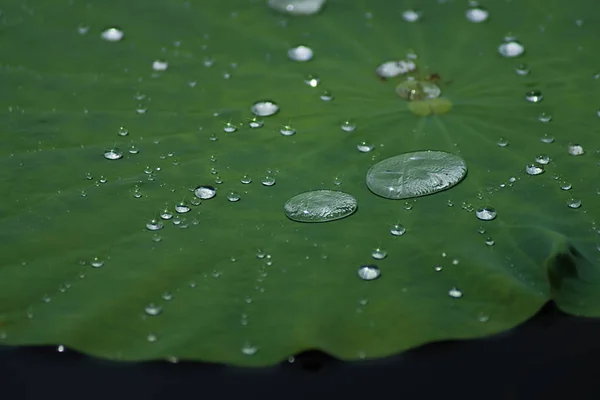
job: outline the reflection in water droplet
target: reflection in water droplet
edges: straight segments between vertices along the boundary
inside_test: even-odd
[[[525,168],[526,173],[529,175],[538,175],[543,173],[544,172],[544,168],[543,165],[535,164],[528,164]]]
[[[288,50],[288,56],[291,60],[295,61],[304,62],[311,60],[313,57],[313,53],[312,49],[303,45],[298,46]]]
[[[406,228],[402,225],[398,224],[394,224],[390,229],[390,233],[394,236],[401,236],[405,234],[406,230]]]
[[[372,256],[374,259],[381,260],[387,257],[387,253],[386,251],[379,248],[377,248],[372,252]]]
[[[104,153],[104,158],[108,159],[109,160],[117,160],[122,158],[123,157],[123,153],[117,148],[111,148],[113,149],[106,150]]]
[[[325,3],[325,0],[268,0],[268,6],[277,11],[291,15],[298,16],[302,15],[306,16],[315,14],[319,12]]]
[[[379,268],[377,266],[373,265],[364,265],[358,268],[358,275],[361,279],[366,280],[368,281],[377,279],[381,276],[381,272]]]
[[[449,296],[455,298],[461,298],[463,295],[462,291],[459,289],[455,287],[454,287],[450,289],[448,293]]]
[[[518,41],[512,40],[501,44],[498,48],[499,53],[506,58],[511,58],[521,56],[524,52],[524,47]]]
[[[483,22],[487,20],[489,16],[489,14],[488,10],[480,6],[474,6],[466,11],[466,18],[471,22],[475,23],[479,23]]]
[[[240,194],[234,191],[230,191],[227,195],[227,200],[231,202],[235,202],[239,201],[241,197]]]
[[[571,208],[575,209],[580,208],[582,204],[581,200],[572,198],[567,202],[568,207]]]
[[[485,208],[478,209],[475,213],[477,218],[483,221],[488,221],[492,220],[496,218],[497,214],[494,208],[489,207],[485,207]]]
[[[568,147],[568,153],[571,155],[578,156],[584,154],[584,150],[582,146],[578,144],[570,144]]]
[[[197,188],[194,191],[195,196],[199,198],[204,200],[213,198],[216,194],[216,190],[214,187],[210,186],[201,186]]]
[[[316,190],[298,194],[287,201],[284,206],[284,210],[287,217],[294,221],[303,222],[326,222],[336,220],[347,217],[355,212],[357,208],[357,203],[354,197],[341,191],[323,190]]]
[[[254,104],[251,109],[252,113],[258,116],[264,117],[273,115],[279,111],[279,106],[275,103],[271,101],[259,101]]]
[[[151,303],[147,305],[144,310],[147,315],[152,316],[157,316],[162,313],[162,307],[159,306],[153,303]]]
[[[525,98],[528,101],[534,103],[538,103],[542,101],[543,100],[543,96],[540,90],[533,90],[526,93]]]
[[[368,143],[363,141],[357,145],[357,148],[360,152],[365,153],[372,151],[374,148],[374,146]]]
[[[163,223],[156,219],[153,219],[146,224],[147,229],[151,231],[155,231],[159,230],[163,228]]]
[[[114,42],[122,40],[122,39],[124,35],[123,31],[118,28],[113,27],[105,30],[101,33],[102,40],[103,39],[110,42]]]
[[[402,199],[422,196],[435,193],[451,187],[457,184],[465,177],[467,170],[464,160],[456,155],[449,153],[437,151],[419,151],[410,153],[401,154],[384,160],[371,167],[366,178],[368,188],[375,194],[388,199]]]

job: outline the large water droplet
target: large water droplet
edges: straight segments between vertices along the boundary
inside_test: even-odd
[[[252,113],[258,116],[264,117],[265,116],[269,116],[273,115],[279,111],[279,106],[275,103],[271,101],[259,101],[254,104],[251,109]]]
[[[117,160],[122,158],[123,157],[123,153],[117,148],[111,148],[113,149],[106,150],[104,153],[104,158],[108,159],[109,160]]]
[[[544,172],[544,168],[543,165],[535,164],[528,164],[525,168],[526,173],[529,175],[539,175],[543,173]]]
[[[325,3],[325,0],[268,0],[268,6],[277,11],[291,15],[299,16],[302,15],[312,15],[318,13],[321,9]]]
[[[375,265],[364,265],[360,267],[359,266],[358,273],[357,271],[359,277],[364,280],[371,281],[369,280],[374,280],[380,277],[381,276],[381,272],[379,268]]]
[[[113,27],[105,30],[101,33],[102,40],[103,39],[110,42],[114,42],[122,40],[122,39],[124,35],[123,31],[118,28]]]
[[[483,221],[489,221],[495,219],[497,214],[494,208],[489,207],[485,207],[485,208],[478,209],[475,213],[477,218]]]
[[[347,217],[355,212],[357,208],[357,203],[354,197],[341,191],[323,190],[315,190],[301,193],[291,198],[285,203],[284,208],[286,216],[292,220],[300,222],[326,222],[336,220]]]
[[[194,191],[195,196],[199,198],[204,200],[213,198],[216,194],[216,190],[214,187],[210,186],[201,186],[197,188]]]
[[[514,40],[512,40],[501,44],[498,48],[499,53],[504,57],[509,58],[517,57],[523,54],[525,49],[523,45],[518,42]]]
[[[301,45],[296,47],[295,47],[288,50],[288,56],[291,60],[295,61],[304,62],[311,60],[313,57],[313,50],[307,46]]]
[[[390,199],[402,199],[429,195],[449,188],[460,182],[465,176],[467,172],[467,167],[463,159],[456,155],[439,151],[421,151],[417,152],[407,153],[388,158],[372,166],[368,172],[366,178],[368,188],[374,193],[382,197]]]

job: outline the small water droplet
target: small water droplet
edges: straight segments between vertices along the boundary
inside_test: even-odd
[[[462,297],[463,295],[462,291],[459,289],[455,287],[454,287],[450,289],[448,293],[449,296],[457,299]]]
[[[405,234],[406,232],[406,228],[402,225],[398,224],[394,224],[390,229],[390,233],[394,236],[401,236]]]
[[[274,177],[270,175],[267,175],[261,179],[261,181],[262,185],[267,186],[271,186],[275,185],[276,181]]]
[[[435,265],[434,267],[434,271],[439,272],[443,270],[443,267],[440,265]]]
[[[236,202],[240,200],[241,197],[240,194],[234,191],[230,191],[227,195],[226,197],[228,201],[232,202]]]
[[[226,123],[223,129],[224,132],[229,133],[235,132],[237,129],[237,127],[233,124],[231,122],[227,122],[229,123]]]
[[[372,252],[372,256],[374,259],[381,260],[387,257],[387,253],[386,251],[379,248],[377,248]]]
[[[101,33],[101,37],[105,40],[111,42],[116,42],[122,40],[122,39],[124,35],[123,31],[118,28],[114,27],[105,30]]]
[[[542,155],[539,155],[535,158],[535,162],[540,163],[538,164],[546,165],[550,162],[550,158],[549,156],[545,154],[540,154]]]
[[[147,305],[144,310],[147,315],[152,316],[157,316],[161,314],[162,312],[162,307],[159,306],[153,303],[151,303]]]
[[[530,72],[529,67],[525,64],[519,64],[516,68],[515,70],[517,74],[521,76],[525,76],[529,74]]]
[[[508,141],[506,139],[502,138],[500,138],[497,143],[498,146],[500,147],[504,147],[508,146]]]
[[[364,265],[358,268],[358,275],[361,279],[366,280],[368,281],[377,279],[381,276],[381,272],[380,270],[377,266],[373,265]]]
[[[517,57],[522,55],[525,51],[524,46],[515,40],[510,40],[501,44],[498,48],[500,55],[506,58],[512,58]]]
[[[572,198],[568,200],[567,204],[569,208],[575,209],[580,208],[582,204],[581,200]]]
[[[325,0],[268,0],[268,6],[273,9],[280,12],[290,15],[312,15],[318,13],[324,5]]]
[[[288,124],[289,125],[285,125],[280,129],[280,133],[285,136],[290,136],[295,134],[296,132],[296,131],[292,126]]]
[[[253,346],[249,343],[245,343],[241,349],[241,350],[244,355],[251,356],[257,353],[259,349],[257,346]]]
[[[475,213],[477,218],[483,221],[490,221],[496,218],[497,214],[494,208],[489,207],[485,207],[485,208],[478,209]]]
[[[146,228],[151,231],[155,231],[159,230],[163,228],[163,223],[156,219],[153,219],[146,224]]]
[[[408,22],[416,22],[420,20],[422,15],[420,11],[412,9],[411,9],[404,11],[402,14],[403,19]]]
[[[320,99],[323,101],[331,101],[333,100],[333,96],[331,92],[327,90],[326,90],[320,95]]]
[[[374,148],[374,146],[364,141],[357,145],[357,148],[360,152],[365,153],[372,151]]]
[[[151,343],[156,342],[158,339],[156,335],[151,333],[147,335],[147,341]]]
[[[544,172],[544,168],[543,165],[535,164],[528,164],[525,168],[526,173],[533,176],[542,174]]]
[[[121,126],[118,131],[118,135],[121,136],[126,136],[130,133],[129,132],[125,127]]]
[[[495,242],[491,237],[487,237],[489,238],[486,238],[485,243],[487,246],[492,246],[496,243]]]
[[[311,74],[307,75],[304,81],[305,84],[311,87],[317,87],[320,82],[320,78],[314,75],[309,75]]]
[[[489,11],[486,9],[480,6],[476,5],[466,11],[466,17],[468,21],[475,23],[481,23],[487,20],[489,16]]]
[[[543,100],[543,96],[540,90],[533,90],[526,93],[525,98],[528,102],[535,103],[539,103]]]
[[[355,130],[356,129],[356,125],[350,121],[346,121],[341,124],[341,129],[346,132],[351,132]]]
[[[568,147],[568,153],[571,155],[578,156],[584,154],[584,150],[582,146],[578,144],[570,144]]]
[[[105,151],[104,154],[104,158],[105,158],[109,160],[117,160],[122,158],[123,157],[123,153],[116,147]]]
[[[139,153],[139,149],[133,144],[129,147],[129,150],[128,150],[130,154],[137,154]]]
[[[90,263],[90,265],[94,268],[98,268],[103,267],[104,263],[105,262],[101,259],[97,257],[95,257]]]
[[[376,70],[376,74],[382,78],[387,79],[410,73],[416,69],[416,64],[412,61],[399,60],[401,61],[389,61],[385,62],[378,66]]]
[[[263,125],[264,127],[264,122],[256,117],[252,117],[254,118],[251,118],[248,124],[250,128],[254,129],[261,128]]]
[[[540,137],[540,141],[547,144],[552,143],[555,141],[554,137],[548,134],[545,134],[541,139]]]
[[[210,186],[201,186],[197,188],[194,191],[195,196],[199,198],[204,200],[211,199],[216,196],[216,190],[214,187]]]
[[[271,101],[265,101],[259,101],[253,104],[251,108],[252,113],[256,115],[261,117],[270,116],[276,114],[279,110],[279,106],[275,103]]]
[[[251,177],[247,175],[244,175],[240,180],[241,183],[244,184],[250,184],[252,181]]]
[[[552,115],[544,112],[542,112],[538,117],[538,119],[540,122],[547,123],[551,121],[552,119]]]
[[[288,56],[291,60],[301,62],[305,62],[311,60],[313,57],[313,50],[307,46],[301,45],[296,47],[295,47],[288,50]]]
[[[175,207],[175,210],[176,212],[181,214],[189,212],[191,209],[188,205],[183,202],[179,202]]]
[[[152,68],[154,71],[161,72],[167,70],[168,66],[168,62],[167,62],[163,60],[155,60],[152,64]]]

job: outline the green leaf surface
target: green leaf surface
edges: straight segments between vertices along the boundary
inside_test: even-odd
[[[270,365],[305,349],[318,349],[345,360],[382,357],[432,341],[480,337],[510,329],[533,315],[546,302],[553,299],[564,312],[600,317],[598,153],[600,94],[597,3],[592,0],[487,1],[490,19],[480,24],[466,20],[467,1],[378,1],[330,0],[317,16],[290,17],[268,8],[265,1],[85,1],[7,0],[0,7],[0,124],[4,141],[0,149],[0,340],[8,345],[59,344],[108,359],[141,360],[171,357],[246,365]],[[409,200],[389,200],[370,193],[364,179],[371,165],[397,154],[422,150],[446,151],[463,157],[469,169],[463,182],[445,191]],[[380,80],[374,70],[385,61],[404,59],[410,50],[418,55],[415,79],[439,75],[438,85],[452,109],[414,114],[395,89],[406,77]],[[321,189],[340,190],[357,198],[358,212],[344,219],[318,224],[297,223],[285,217],[283,205],[297,193]],[[256,130],[248,127],[253,102],[274,100],[281,109]],[[193,210],[162,222],[165,228],[152,232],[145,225],[184,200]],[[511,33],[526,47],[522,57],[504,58],[497,49]],[[314,49],[314,58],[306,63],[288,60],[287,49],[302,44]],[[193,206],[194,187],[214,185],[218,196]],[[365,282],[356,275],[359,266],[377,264],[381,278]],[[541,154],[551,158],[543,174],[532,176],[524,171]],[[114,43],[101,39],[100,32],[113,26],[123,28],[124,38]],[[498,216],[490,221],[479,221],[474,210],[493,206]],[[419,6],[423,18],[415,22],[403,21],[402,11]],[[102,154],[115,145],[125,153],[121,160],[106,160]],[[544,100],[534,104],[524,99],[530,90],[541,90]],[[154,60],[168,61],[167,71],[152,71]],[[316,88],[303,83],[309,73],[321,78]],[[389,234],[394,223],[407,228],[403,236]],[[570,145],[581,144],[585,153],[575,156],[568,152]],[[383,261],[371,258],[375,248],[388,252]],[[162,308],[154,317],[144,311],[150,303]],[[278,130],[290,124],[297,133],[285,137]],[[357,124],[351,133],[339,128],[346,120]],[[260,184],[265,175],[275,176],[275,186]],[[530,68],[527,76],[514,72],[522,62]],[[356,150],[362,141],[375,148],[369,153]],[[226,199],[230,190],[241,195],[236,203]],[[227,122],[239,127],[234,133],[222,131]],[[334,96],[332,102],[319,99],[326,89]],[[540,113],[553,116],[550,122],[540,122]],[[250,185],[239,182],[245,174],[252,178]],[[127,152],[133,143],[140,153]],[[118,136],[121,125],[129,135]]]

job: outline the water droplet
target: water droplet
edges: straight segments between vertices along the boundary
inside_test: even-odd
[[[497,213],[496,212],[494,208],[489,207],[485,207],[485,208],[478,209],[475,213],[477,218],[483,221],[490,221],[496,218]]]
[[[175,207],[175,211],[180,214],[189,212],[191,209],[188,205],[182,202],[180,203],[178,203]]]
[[[434,267],[434,271],[439,272],[443,270],[443,267],[441,265],[437,265],[435,266]]]
[[[118,133],[119,136],[127,136],[129,133],[129,131],[124,127],[120,127]]]
[[[301,45],[296,47],[295,47],[288,50],[288,57],[292,60],[302,62],[310,61],[313,57],[313,50],[307,46]]]
[[[449,296],[455,298],[461,298],[463,295],[462,291],[459,289],[455,287],[454,287],[450,289],[448,293]]]
[[[158,339],[156,335],[154,334],[148,334],[147,337],[147,341],[153,343],[151,342],[156,342]]]
[[[267,175],[261,179],[261,181],[262,185],[267,186],[271,186],[275,185],[276,181],[274,177],[270,175]]]
[[[240,194],[234,191],[230,191],[227,195],[226,197],[228,201],[232,202],[236,202],[240,200],[241,197]]]
[[[488,10],[480,6],[474,6],[466,11],[466,17],[468,21],[475,23],[481,23],[487,20],[489,16],[489,14]]]
[[[525,168],[525,170],[528,175],[532,175],[532,176],[541,174],[544,172],[544,168],[543,165],[535,164],[528,164]]]
[[[529,74],[530,72],[529,67],[525,64],[519,64],[516,68],[515,70],[517,74],[521,76],[525,76]]]
[[[101,259],[97,257],[95,257],[90,263],[90,265],[94,268],[100,268],[104,266],[104,261]]]
[[[535,158],[535,162],[540,163],[538,164],[546,165],[550,162],[550,158],[549,156],[545,154],[540,154],[542,155],[539,155]]]
[[[441,89],[435,83],[428,81],[418,81],[413,79],[409,79],[396,86],[396,93],[402,98],[409,101],[429,100],[438,98],[441,94]]]
[[[312,87],[317,87],[320,82],[320,78],[318,76],[312,75],[309,74],[304,80],[304,83],[309,86]]]
[[[554,137],[548,134],[545,134],[541,139],[540,137],[540,141],[547,144],[552,143],[555,141]]]
[[[582,146],[578,144],[570,144],[568,147],[568,153],[571,155],[578,156],[584,154],[584,150]]]
[[[260,128],[264,125],[264,122],[261,120],[257,119],[257,117],[254,117],[250,119],[249,124],[248,122],[249,127],[253,129]]]
[[[296,131],[292,126],[288,124],[289,125],[285,125],[280,129],[280,133],[285,136],[290,136],[295,134],[296,132]]]
[[[498,146],[500,147],[504,147],[508,146],[508,141],[506,139],[502,138],[500,138],[497,143]]]
[[[195,196],[201,199],[205,200],[213,198],[216,194],[216,190],[214,187],[210,186],[201,186],[197,188],[194,191]]]
[[[418,151],[420,152],[404,153],[384,160],[371,167],[366,176],[367,187],[375,194],[388,199],[402,199],[429,195],[449,188],[459,183],[465,176],[467,172],[467,167],[463,159],[454,154],[437,151]]]
[[[162,236],[159,234],[157,233],[152,236],[152,240],[155,242],[160,242],[162,240]]]
[[[147,229],[151,231],[155,231],[159,230],[163,228],[163,223],[156,219],[153,219],[146,224]]]
[[[326,222],[336,220],[347,217],[355,212],[357,208],[357,203],[354,197],[341,191],[323,190],[315,190],[301,193],[291,198],[285,203],[284,208],[286,216],[292,220],[300,222]]]
[[[341,129],[346,132],[351,132],[355,130],[356,129],[356,125],[349,121],[346,121],[341,124]]]
[[[368,143],[363,141],[364,142],[359,143],[357,146],[358,151],[365,153],[372,151],[374,148],[374,146]]]
[[[250,184],[252,181],[251,177],[247,175],[244,175],[240,180],[241,183],[244,184]]]
[[[398,61],[388,61],[383,63],[377,67],[376,72],[381,78],[387,79],[412,72],[416,69],[416,64],[412,61],[407,61],[402,60]]]
[[[563,181],[560,185],[561,190],[567,191],[571,189],[572,187],[572,186],[569,182]]]
[[[129,149],[130,150],[128,150],[130,154],[137,154],[139,153],[139,149],[134,145],[132,144]]]
[[[152,316],[157,316],[162,313],[162,307],[159,306],[153,303],[151,303],[147,305],[144,310],[147,315]]]
[[[248,343],[245,343],[242,348],[241,350],[244,355],[251,356],[257,353],[259,349],[259,348]]]
[[[358,268],[358,275],[361,279],[366,280],[368,281],[377,279],[381,276],[381,272],[379,268],[375,265],[364,265]]]
[[[104,153],[104,158],[108,159],[109,160],[117,160],[122,158],[123,157],[123,153],[117,148],[111,148],[113,149],[106,150]]]
[[[226,123],[223,129],[224,132],[229,133],[235,132],[237,129],[237,127],[233,124],[231,122],[227,122],[229,123]]]
[[[331,92],[327,90],[326,90],[321,94],[320,99],[323,101],[331,101],[333,100],[333,96]]]
[[[582,204],[581,200],[572,198],[568,200],[567,204],[569,208],[575,209],[580,208]]]
[[[547,113],[543,112],[538,116],[538,119],[540,122],[547,123],[551,121],[553,116]]]
[[[403,19],[408,22],[415,22],[419,21],[422,15],[421,11],[410,9],[405,11],[402,14]]]
[[[506,58],[512,58],[520,56],[524,53],[524,46],[515,40],[511,40],[501,44],[498,48],[500,55]]]
[[[492,246],[496,243],[495,242],[492,238],[488,237],[487,239],[486,237],[485,244],[488,246]]]
[[[394,224],[390,229],[390,233],[394,236],[401,236],[405,234],[406,232],[406,228],[402,225],[398,224]]]
[[[277,11],[291,15],[297,16],[301,16],[312,15],[318,13],[321,9],[325,3],[325,0],[268,0],[268,6]]]
[[[57,347],[57,351],[61,353],[65,351],[65,349],[64,345],[60,345]]]
[[[155,60],[152,64],[152,68],[154,71],[161,72],[167,70],[168,66],[168,62],[167,62],[163,60]]]
[[[525,98],[528,102],[537,103],[541,102],[543,100],[543,96],[540,90],[533,90],[526,93]]]
[[[118,28],[114,27],[113,28],[109,28],[103,31],[101,34],[102,39],[111,42],[121,41],[124,35],[123,31]]]
[[[374,259],[381,260],[387,257],[387,253],[386,251],[379,248],[377,248],[372,252],[372,256]]]
[[[271,101],[259,101],[254,104],[251,108],[252,113],[258,116],[264,117],[273,115],[279,111],[279,106],[275,103]]]

